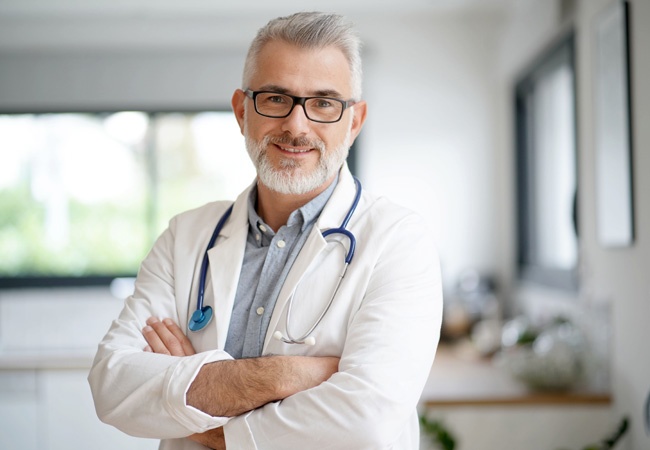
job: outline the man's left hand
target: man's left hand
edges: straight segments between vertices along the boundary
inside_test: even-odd
[[[154,317],[147,319],[147,325],[143,328],[142,333],[148,344],[144,350],[150,352],[175,356],[190,356],[196,353],[190,341],[185,335],[179,326],[173,320],[166,318],[161,321]]]

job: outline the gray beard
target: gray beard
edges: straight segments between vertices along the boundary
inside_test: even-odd
[[[297,195],[303,195],[317,189],[334,176],[341,167],[348,155],[351,130],[349,128],[343,143],[338,147],[329,152],[321,140],[309,140],[305,138],[292,138],[286,134],[279,137],[265,136],[260,142],[253,139],[248,132],[244,132],[247,151],[257,171],[259,181],[273,191],[284,194]],[[280,145],[307,146],[317,149],[320,157],[316,168],[309,172],[303,169],[301,162],[296,160],[287,158],[281,160],[279,169],[274,169],[267,156],[267,148],[271,143]]]

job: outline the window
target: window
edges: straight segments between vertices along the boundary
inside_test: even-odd
[[[4,141],[0,157],[0,286],[9,287],[17,286],[103,284],[119,276],[134,276],[143,257],[174,214],[217,199],[232,199],[253,180],[255,173],[233,114],[229,112],[174,112],[154,113],[124,111],[107,113],[0,114],[0,135]]]
[[[576,271],[578,263],[576,129],[575,83],[573,35],[569,35],[543,55],[537,63],[517,82],[515,95],[516,123],[518,249],[518,266],[520,278],[553,287],[571,290],[577,289],[578,283]]]

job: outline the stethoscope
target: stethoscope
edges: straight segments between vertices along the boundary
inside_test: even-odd
[[[315,329],[321,322],[331,306],[355,252],[356,240],[353,234],[346,228],[359,203],[362,190],[361,182],[354,176],[356,188],[355,196],[352,204],[343,221],[339,227],[326,230],[322,232],[323,239],[338,233],[347,237],[349,241],[349,247],[345,257],[343,269],[337,280],[333,293],[325,307],[315,322],[306,333],[299,337],[294,337],[290,331],[290,325],[293,301],[293,294],[290,298],[287,309],[286,328],[286,336],[279,331],[274,332],[274,338],[289,344],[297,344],[314,345],[316,341],[312,334]],[[204,254],[201,269],[197,302],[197,306],[188,323],[188,327],[192,332],[197,332],[205,328],[213,317],[213,310],[211,306],[204,304],[205,285],[209,263],[208,252],[214,245],[216,240],[227,220],[232,213],[233,205],[231,205],[217,223]]]

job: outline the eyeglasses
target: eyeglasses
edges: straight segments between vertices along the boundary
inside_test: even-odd
[[[346,101],[335,98],[327,97],[300,97],[269,91],[253,91],[248,89],[244,91],[247,96],[253,100],[255,109],[257,113],[263,116],[273,118],[284,118],[289,116],[296,105],[302,105],[307,118],[312,121],[322,123],[331,123],[338,122],[342,117],[344,111],[357,102],[350,100]]]

